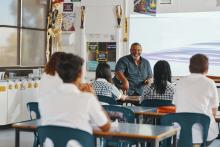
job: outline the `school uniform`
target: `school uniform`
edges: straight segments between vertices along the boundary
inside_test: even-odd
[[[219,132],[218,127],[212,112],[212,108],[217,108],[219,104],[219,102],[216,85],[215,85],[214,81],[201,74],[192,74],[184,78],[177,83],[176,90],[174,94],[173,102],[176,106],[176,112],[192,112],[205,114],[209,116],[210,118],[210,125],[208,133],[208,137],[207,140],[209,141],[215,139],[218,135]],[[193,136],[193,143],[202,143],[202,127],[197,124],[193,126],[192,138]]]
[[[43,98],[44,100],[45,95],[49,94],[55,90],[57,89],[57,87],[63,83],[62,79],[61,79],[57,73],[56,72],[54,76],[44,73],[43,73],[41,77],[41,79],[39,85],[39,99]]]
[[[92,124],[95,126],[101,126],[105,125],[108,121],[108,120],[102,109],[102,108],[97,99],[93,94],[85,92],[81,92],[74,84],[70,84],[64,83],[58,87],[56,91],[54,91],[46,96],[45,99],[41,99],[39,102],[39,106],[41,115],[41,121],[42,125],[55,125],[76,128],[83,130],[92,134]]]
[[[119,98],[123,95],[122,94],[118,89],[116,86],[111,83],[109,83],[106,79],[102,78],[99,78],[95,80],[92,84],[94,90],[96,94],[97,95],[101,95],[114,98],[115,99],[121,99]]]
[[[143,92],[140,98],[140,101],[142,101],[146,99],[153,99],[168,100],[172,100],[173,98],[174,92],[174,88],[173,84],[167,81],[167,85],[166,88],[165,93],[161,94],[157,93],[155,89],[153,84],[149,85],[146,85],[143,90]]]

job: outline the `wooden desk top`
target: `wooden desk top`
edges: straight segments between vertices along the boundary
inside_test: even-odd
[[[171,126],[159,126],[144,124],[123,123],[122,123],[118,123],[118,130],[116,131],[103,132],[99,130],[94,130],[93,134],[96,136],[109,136],[136,139],[148,139],[152,140],[154,139],[161,140],[168,137],[175,135],[179,129]],[[37,126],[40,126],[40,120],[32,120],[34,121],[30,121],[13,124],[12,127],[17,129],[24,130],[28,130],[32,131],[36,130]]]
[[[144,116],[147,117],[159,118],[167,114],[168,113],[161,113],[149,111],[147,112],[141,112],[137,114],[142,115]],[[218,111],[216,116],[215,117],[216,122],[220,123],[220,111]]]

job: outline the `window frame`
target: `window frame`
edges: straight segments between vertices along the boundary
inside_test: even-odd
[[[22,20],[22,0],[18,0],[17,7],[17,25],[0,25],[0,28],[12,28],[17,29],[17,64],[12,66],[4,66],[0,67],[0,70],[8,69],[19,68],[19,69],[26,68],[30,69],[31,68],[43,67],[45,65],[41,65],[25,66],[21,65],[21,58],[22,60],[21,53],[21,46],[22,38],[21,33],[23,29],[37,31],[44,31],[45,38],[47,38],[47,26],[48,20],[47,16],[49,15],[49,11],[51,7],[51,0],[45,0],[47,1],[46,8],[46,14],[45,19],[46,19],[45,23],[45,27],[44,28],[26,27],[22,26],[21,22]],[[44,42],[45,42],[44,44],[45,48],[44,46],[45,62],[46,60],[46,55],[47,39],[45,39]]]

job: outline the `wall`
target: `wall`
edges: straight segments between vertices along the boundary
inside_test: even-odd
[[[86,6],[85,29],[85,34],[83,34],[80,29],[79,32],[76,32],[76,46],[72,48],[69,48],[65,51],[74,53],[80,55],[85,58],[86,56],[85,44],[84,43],[84,48],[82,48],[82,41],[83,39],[86,43],[86,38],[82,39],[82,35],[89,34],[101,33],[102,34],[115,34],[116,28],[116,21],[114,9],[113,9],[115,5],[121,5],[123,10],[123,16],[129,16],[130,14],[133,15],[133,0],[82,0],[80,4]],[[171,0],[172,4],[160,4],[160,0],[158,0],[157,7],[157,13],[165,13],[184,12],[207,11],[219,11],[220,9],[220,8],[217,2],[220,0]],[[129,44],[131,43],[123,42],[122,37],[123,39],[123,28],[119,31],[121,31],[120,37],[120,43],[121,43],[117,53],[118,56],[122,56],[128,54],[129,52]],[[87,72],[86,75],[86,81],[89,81],[90,79],[94,79],[94,72]],[[78,16],[77,25],[79,29],[80,16]],[[80,11],[78,10],[77,14],[80,15]],[[122,24],[124,23],[122,20]]]
[[[220,9],[219,4],[219,0],[172,0],[172,4],[158,4],[158,12],[160,13],[164,13],[181,12],[191,12],[208,11],[219,11]]]

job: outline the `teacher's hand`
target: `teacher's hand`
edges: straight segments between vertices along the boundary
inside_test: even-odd
[[[122,87],[121,87],[123,91],[123,92],[127,92],[129,88],[129,83],[126,79],[126,81],[122,82]]]

